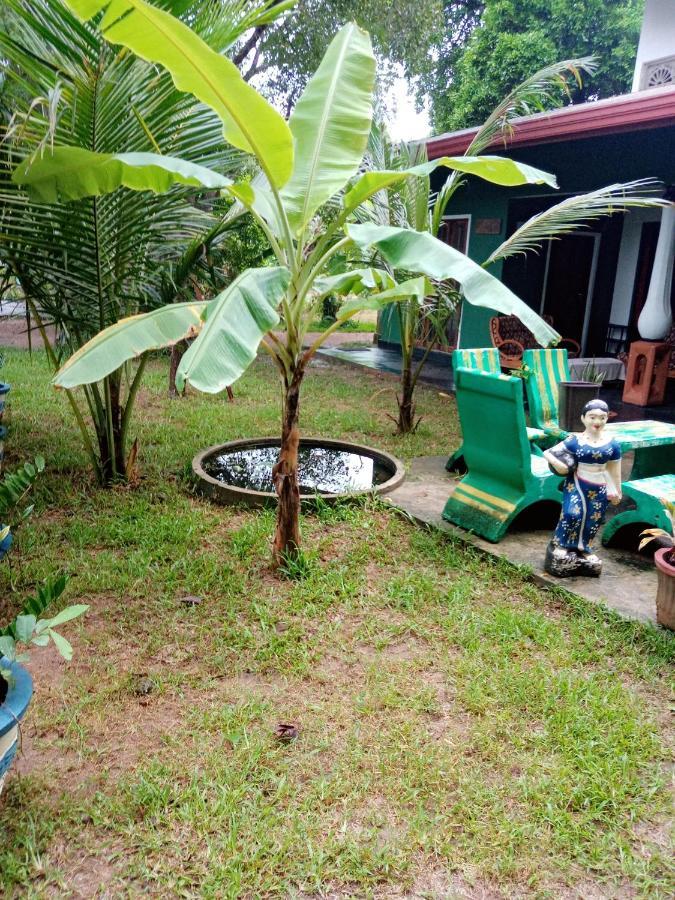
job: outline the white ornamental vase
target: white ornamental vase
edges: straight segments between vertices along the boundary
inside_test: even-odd
[[[638,320],[638,331],[643,340],[662,340],[669,332],[672,325],[672,316],[670,298],[673,264],[675,256],[675,206],[671,205],[663,208],[661,223],[652,272],[646,301]]]

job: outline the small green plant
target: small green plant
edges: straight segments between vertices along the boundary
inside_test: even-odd
[[[299,581],[308,578],[312,573],[315,568],[316,562],[314,555],[308,553],[300,548],[296,553],[283,555],[278,571],[289,579]]]
[[[585,365],[581,372],[578,380],[588,382],[601,384],[605,378],[605,372],[598,369],[595,364],[595,358],[594,358]]]
[[[669,553],[665,554],[669,563],[673,563],[675,559],[675,503],[664,500],[662,502],[666,509],[666,511],[671,523],[671,533],[661,528],[652,528],[644,530],[640,535],[641,539],[638,549],[641,550],[651,542],[655,540],[660,540],[663,545],[670,547]]]
[[[27,462],[15,472],[9,472],[5,473],[0,484],[0,521],[11,528],[11,532],[15,533],[18,527],[30,517],[34,508],[32,504],[21,508],[38,475],[44,471],[45,461],[43,457],[37,456],[33,463]]]
[[[519,368],[509,370],[509,376],[520,378],[525,381],[531,377],[532,373],[532,369],[528,366],[526,364],[522,364]]]
[[[29,657],[28,650],[33,646],[47,646],[51,640],[60,654],[67,660],[72,659],[72,646],[55,628],[85,613],[89,607],[85,603],[68,606],[51,618],[38,618],[48,606],[59,598],[65,589],[68,580],[67,576],[63,575],[46,583],[38,589],[36,596],[29,598],[19,615],[0,633],[0,656],[11,662],[25,662]],[[0,664],[0,676],[10,684],[12,680],[11,670]],[[10,531],[6,527],[0,535],[0,541]],[[20,645],[25,645],[25,650],[20,650]]]

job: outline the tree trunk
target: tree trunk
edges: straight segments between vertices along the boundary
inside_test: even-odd
[[[294,372],[291,382],[285,386],[281,444],[279,458],[272,471],[273,480],[278,499],[277,519],[273,549],[273,561],[275,566],[282,564],[287,559],[296,555],[300,547],[300,496],[297,473],[298,465],[299,430],[298,426],[299,414],[299,393],[304,371],[301,366]]]
[[[109,389],[109,409],[103,408],[108,417],[104,422],[96,421],[96,430],[99,448],[101,467],[101,483],[106,486],[126,480],[126,459],[122,428],[122,416],[123,412],[120,402],[120,382],[118,372],[108,377]]]
[[[397,396],[398,412],[397,428],[396,435],[402,435],[409,434],[414,430],[415,422],[415,405],[413,401],[414,389],[412,374],[411,360],[404,360],[401,378],[401,396]]]
[[[184,388],[179,394],[176,384],[176,376],[178,367],[182,358],[188,347],[188,342],[184,339],[171,346],[169,377],[168,393],[170,398],[176,398],[185,394]]]

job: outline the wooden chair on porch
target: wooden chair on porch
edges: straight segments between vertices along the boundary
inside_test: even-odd
[[[491,318],[489,325],[491,339],[493,344],[499,351],[501,367],[513,369],[520,367],[524,351],[530,349],[537,349],[539,345],[530,330],[514,315],[508,316],[495,316]],[[580,356],[580,344],[572,338],[562,338],[559,347],[567,349],[569,357]],[[544,319],[549,325],[554,326],[552,316],[544,315]]]
[[[443,513],[445,519],[492,542],[500,541],[515,518],[528,507],[540,501],[551,501],[561,504],[560,486],[562,478],[551,473],[545,459],[531,450],[526,427],[522,383],[519,378],[458,368],[455,373],[456,395],[468,473],[463,477],[446,503]]]

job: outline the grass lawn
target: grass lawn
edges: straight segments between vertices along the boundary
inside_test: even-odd
[[[446,537],[417,528],[378,502],[320,510],[302,520],[309,569],[304,580],[281,579],[268,569],[273,514],[214,507],[192,493],[188,464],[197,449],[230,438],[278,433],[279,395],[271,366],[261,361],[235,386],[236,402],[196,394],[174,402],[166,399],[166,360],[151,364],[136,419],[142,476],[135,487],[100,490],[93,485],[64,398],[48,387],[45,357],[13,351],[2,373],[12,386],[8,466],[42,452],[49,468],[36,493],[37,515],[20,536],[10,569],[3,563],[0,622],[18,607],[35,582],[60,569],[72,574],[65,602],[89,602],[89,615],[63,628],[77,654],[69,666],[38,650],[31,664],[37,690],[23,729],[23,755],[0,800],[0,894],[4,897],[490,897],[611,898],[672,896],[675,885],[668,825],[671,814],[673,639],[668,635],[534,587],[513,567],[488,561]],[[447,452],[459,442],[454,401],[424,387],[418,399],[423,421],[417,434],[402,441],[393,437],[394,384],[372,373],[320,362],[307,380],[301,419],[304,433],[348,438],[389,449],[403,458]],[[272,733],[277,722],[299,723],[298,740],[279,745]],[[188,594],[203,598],[197,606],[180,602]]]

